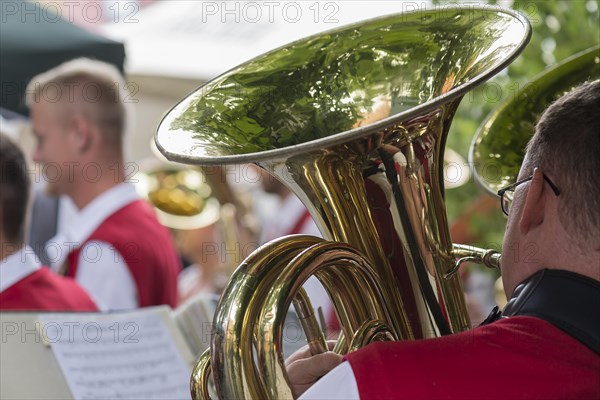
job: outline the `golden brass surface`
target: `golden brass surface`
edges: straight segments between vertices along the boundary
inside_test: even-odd
[[[333,349],[333,351],[337,354],[346,354],[349,350],[349,345],[347,340],[346,337],[343,332],[340,332],[340,333]]]
[[[516,181],[525,153],[526,145],[534,133],[535,124],[545,109],[554,101],[583,82],[600,79],[600,44],[574,55],[547,68],[521,88],[516,96],[512,96],[497,107],[481,125],[473,139],[469,153],[469,161],[474,167],[475,176],[479,183],[493,195],[501,188]]]
[[[219,219],[220,207],[218,200],[212,196],[212,187],[207,183],[206,176],[200,170],[188,168],[184,169],[175,165],[163,164],[157,162],[151,170],[136,174],[135,179],[138,190],[142,195],[146,196],[148,200],[154,207],[159,221],[164,225],[173,229],[196,229],[213,224]]]
[[[350,345],[350,351],[355,351],[375,341],[392,341],[397,340],[389,326],[380,321],[372,320],[368,320],[363,323],[354,336],[351,344]]]
[[[293,300],[294,307],[298,317],[306,336],[306,340],[312,355],[320,354],[327,351],[327,346],[325,336],[315,317],[313,308],[310,299],[303,288],[299,288]]]
[[[220,397],[241,399],[250,398],[268,398],[260,373],[253,359],[254,340],[262,335],[257,333],[258,316],[262,311],[264,300],[280,269],[301,251],[317,243],[322,242],[322,239],[306,236],[298,236],[294,242],[284,237],[273,241],[255,251],[239,266],[221,297],[217,308],[211,346],[213,378]]]
[[[285,311],[290,307],[290,300],[310,276],[315,275],[323,284],[332,300],[345,335],[352,337],[364,320],[370,318],[387,321],[391,318],[390,311],[387,307],[385,295],[381,291],[376,269],[352,247],[346,244],[337,242],[323,242],[314,245],[301,252],[285,266],[273,283],[265,300],[259,320],[261,336],[257,338],[257,352],[259,363],[263,367],[262,376],[268,392],[268,398],[290,398],[291,394],[285,373],[284,362],[280,348]],[[280,351],[270,351],[275,348]]]
[[[210,349],[207,349],[200,357],[196,363],[191,376],[190,383],[190,391],[193,399],[210,399],[208,388],[209,388],[209,380],[211,372],[210,367]]]
[[[156,135],[157,147],[169,159],[191,164],[257,163],[291,189],[305,204],[326,240],[305,236],[278,239],[252,253],[235,272],[220,301],[215,317],[211,349],[211,364],[217,392],[221,398],[291,398],[283,360],[281,337],[285,313],[305,281],[313,274],[322,282],[334,305],[344,338],[336,350],[364,345],[373,340],[427,338],[465,330],[470,326],[459,280],[455,276],[444,279],[455,264],[456,249],[451,242],[445,209],[442,173],[444,147],[451,120],[463,95],[507,66],[525,46],[531,34],[527,20],[512,11],[476,7],[454,8],[441,13],[432,10],[393,15],[366,21],[304,39],[251,60],[204,85],[181,102],[163,120]]]
[[[496,269],[500,269],[501,265],[501,255],[499,252],[492,249],[483,249],[472,246],[457,244],[453,244],[452,254],[456,259],[454,266],[448,270],[444,277],[447,279],[451,278],[458,270],[460,266],[463,262],[471,262],[484,265],[489,268]]]

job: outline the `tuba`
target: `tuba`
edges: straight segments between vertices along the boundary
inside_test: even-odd
[[[495,195],[499,189],[517,180],[520,167],[524,159],[526,145],[535,132],[534,125],[548,105],[583,82],[600,79],[600,45],[584,50],[546,69],[527,83],[516,96],[505,101],[491,113],[481,125],[474,137],[469,150],[469,163],[473,168],[476,181],[491,194]],[[506,303],[502,282],[499,278],[495,284],[497,304],[502,305]],[[502,163],[497,162],[502,155]]]
[[[207,397],[210,373],[220,398],[292,398],[281,352],[284,317],[293,301],[313,353],[324,351],[325,343],[302,285],[312,274],[320,280],[332,300],[342,331],[336,350],[344,353],[374,341],[426,338],[462,331],[470,327],[460,283],[453,273],[461,260],[476,260],[490,266],[499,266],[499,253],[451,243],[445,209],[442,167],[445,142],[451,120],[464,94],[502,70],[519,55],[531,36],[529,23],[516,12],[492,8],[461,7],[384,16],[302,39],[246,62],[200,87],[171,110],[159,125],[155,138],[159,150],[171,161],[202,165],[256,163],[285,184],[302,200],[327,240],[306,236],[280,238],[259,248],[238,267],[221,298],[214,318],[211,347],[200,359],[192,375],[191,387],[193,398]]]
[[[600,78],[600,45],[585,50],[566,59],[544,70],[525,85],[518,95],[506,101],[493,111],[482,124],[474,138],[469,151],[469,162],[474,168],[474,174],[478,182],[494,196],[500,188],[517,181],[517,177],[525,155],[525,149],[535,130],[534,125],[546,108],[554,101],[580,84]],[[502,163],[498,163],[499,155],[503,156]]]

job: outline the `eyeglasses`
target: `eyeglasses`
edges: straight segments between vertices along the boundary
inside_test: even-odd
[[[533,175],[532,175],[524,179],[509,185],[501,189],[497,193],[501,200],[501,205],[503,213],[508,216],[511,204],[512,204],[514,193],[516,187],[523,183],[533,180]],[[556,196],[560,195],[561,191],[544,173],[543,178],[549,185],[553,191]]]

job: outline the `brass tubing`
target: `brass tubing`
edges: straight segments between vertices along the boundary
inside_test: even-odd
[[[502,256],[498,251],[491,249],[484,249],[472,246],[459,244],[453,244],[452,255],[457,259],[452,267],[448,270],[444,276],[446,279],[452,276],[456,273],[463,262],[472,262],[484,265],[489,268],[494,269],[500,269]]]
[[[293,303],[299,320],[305,333],[308,345],[312,355],[322,354],[328,350],[325,337],[316,319],[312,305],[308,296],[303,288],[300,288],[293,299]]]
[[[306,199],[308,207],[316,221],[322,220],[321,231],[326,239],[347,243],[362,253],[378,271],[380,282],[388,300],[388,305],[395,317],[390,324],[399,337],[406,339],[414,338],[411,325],[408,320],[403,302],[396,285],[397,279],[382,244],[370,210],[367,206],[368,202],[362,171],[365,154],[357,154],[355,149],[345,146],[337,146],[334,150],[321,154],[312,154],[289,158],[285,168],[275,167],[269,171],[284,180],[286,171],[291,169],[296,179],[291,188],[297,193],[309,193],[310,197]]]
[[[374,341],[393,341],[397,339],[388,325],[381,321],[369,320],[364,322],[362,326],[357,331],[352,339],[350,346],[350,352],[355,351],[369,344]]]
[[[531,27],[521,15],[512,11],[479,7],[457,7],[442,16],[435,10],[403,13],[369,20],[300,40],[251,60],[208,82],[181,102],[162,121],[155,137],[158,148],[170,160],[193,164],[228,164],[255,163],[271,172],[297,196],[307,208],[326,239],[348,243],[340,246],[305,237],[286,245],[282,239],[249,256],[224,293],[215,316],[214,333],[211,347],[213,376],[219,396],[231,399],[291,397],[282,363],[281,337],[283,320],[295,293],[313,272],[324,285],[336,309],[347,343],[367,320],[384,321],[399,339],[422,338],[465,328],[468,317],[458,278],[441,279],[453,267],[452,249],[444,203],[442,175],[444,148],[451,120],[460,97],[505,68],[521,52],[531,35]],[[384,148],[389,157],[386,167],[378,150]],[[285,81],[286,91],[276,90]],[[254,348],[259,362],[255,365]]]
[[[291,394],[284,365],[284,361],[280,351],[281,345],[282,326],[286,312],[290,305],[291,297],[312,274],[320,278],[321,272],[339,276],[352,277],[362,291],[354,293],[349,298],[342,298],[338,291],[339,287],[331,288],[327,280],[321,280],[336,303],[349,303],[348,309],[354,310],[360,323],[348,328],[354,331],[358,330],[364,320],[371,318],[386,321],[390,320],[389,312],[384,308],[387,301],[379,286],[376,271],[358,252],[348,245],[335,242],[325,242],[314,245],[302,252],[284,268],[274,282],[267,297],[263,311],[260,316],[259,324],[262,334],[257,344],[257,353],[264,383],[268,390],[268,399],[290,398]]]
[[[353,308],[354,305],[343,299],[351,299],[355,298],[357,293],[361,293],[364,285],[357,284],[357,277],[355,271],[349,268],[345,274],[335,273],[327,269],[322,269],[319,275],[319,279],[329,294],[336,312],[341,331],[346,337],[351,338],[354,334],[356,328],[367,318],[371,318],[372,314],[362,311],[368,302],[373,309],[373,299],[368,296],[364,296],[363,303],[360,308]],[[329,288],[335,288],[331,292]]]
[[[211,400],[208,390],[209,384],[209,378],[211,373],[210,366],[210,358],[211,356],[210,349],[206,349],[202,354],[196,363],[191,376],[190,383],[190,391],[193,399]]]
[[[340,332],[340,334],[334,347],[333,351],[337,354],[346,354],[348,351],[348,342],[343,332]]]
[[[217,307],[214,319],[211,347],[211,362],[216,389],[220,398],[254,398],[261,399],[267,397],[255,364],[252,352],[255,323],[262,306],[263,300],[278,270],[288,263],[298,252],[323,240],[308,236],[298,236],[293,242],[286,237],[278,239],[256,250],[240,265],[233,275]]]

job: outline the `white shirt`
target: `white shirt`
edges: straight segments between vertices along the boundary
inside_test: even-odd
[[[320,379],[301,396],[298,400],[315,400],[319,399],[338,400],[349,400],[360,399],[359,393],[355,377],[352,368],[348,362],[343,362]]]
[[[105,311],[137,308],[139,304],[136,285],[129,269],[123,258],[111,244],[101,241],[90,241],[81,248],[75,280],[88,291],[97,303],[100,310]],[[122,183],[102,193],[82,209],[78,210],[69,198],[64,197],[60,199],[57,235],[48,241],[45,247],[46,252],[51,261],[51,267],[58,271],[70,252],[80,247],[106,219],[117,211],[139,198],[134,186],[128,183]]]
[[[271,218],[265,229],[265,234],[263,238],[263,242],[269,241],[279,237],[291,234],[293,229],[300,220],[306,214],[306,208],[302,203],[295,195],[290,193],[286,198],[281,201],[280,207],[275,216]],[[310,217],[300,228],[300,233],[320,237],[322,236],[318,228]]]
[[[21,280],[25,278],[39,269],[41,265],[32,248],[28,246],[25,246],[16,252],[0,261],[0,293],[4,291]]]

